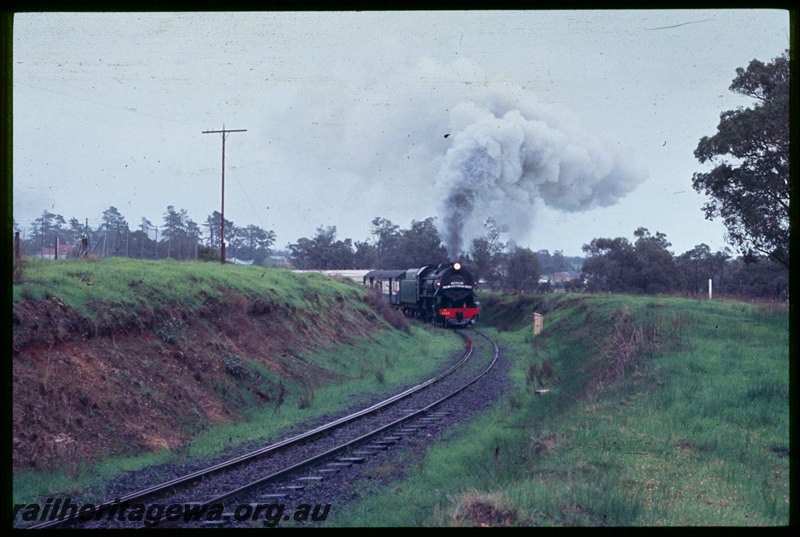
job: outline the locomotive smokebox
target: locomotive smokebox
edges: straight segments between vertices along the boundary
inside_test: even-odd
[[[439,273],[439,282],[441,287],[441,291],[449,298],[454,301],[461,300],[473,294],[473,281],[472,276],[469,272],[462,268],[460,263],[456,262],[450,267],[446,268]]]

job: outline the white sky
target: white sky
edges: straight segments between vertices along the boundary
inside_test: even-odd
[[[645,10],[637,11],[537,11],[302,13],[35,13],[15,15],[13,49],[14,219],[25,228],[45,210],[98,225],[103,211],[113,204],[135,230],[143,217],[160,226],[167,204],[186,211],[198,224],[220,206],[221,138],[203,130],[248,129],[227,136],[225,215],[237,225],[254,224],[277,232],[276,249],[314,234],[318,226],[337,225],[337,238],[367,239],[373,216],[385,217],[405,229],[415,220],[437,215],[443,188],[437,179],[448,149],[466,126],[456,112],[467,102],[486,107],[499,100],[549,117],[566,132],[590,139],[601,136],[637,171],[637,187],[614,205],[581,212],[562,212],[534,196],[521,223],[507,236],[523,246],[582,256],[581,246],[598,237],[632,237],[637,226],[665,233],[677,255],[705,242],[715,251],[725,246],[723,224],[706,221],[701,208],[706,199],[691,188],[691,174],[707,169],[692,157],[700,137],[714,135],[721,112],[753,103],[727,90],[737,70],[755,58],[768,63],[789,47],[789,13],[781,10]]]

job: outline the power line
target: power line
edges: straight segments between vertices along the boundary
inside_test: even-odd
[[[187,124],[191,122],[187,119],[183,118],[172,118],[147,112],[140,111],[141,106],[128,106],[117,104],[112,104],[84,97],[80,97],[49,88],[44,87],[22,81],[15,81],[14,84],[19,84],[72,99],[81,101],[92,104],[117,110],[149,117],[156,119],[178,123]],[[172,111],[163,111],[171,115]],[[85,89],[79,90],[86,93]]]
[[[235,177],[236,181],[242,191],[245,199],[250,206],[256,219],[263,229],[266,229],[266,226],[261,219],[247,192],[245,190],[242,184],[236,176]]]

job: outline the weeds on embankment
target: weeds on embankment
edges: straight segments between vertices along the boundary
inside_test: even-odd
[[[410,337],[395,331],[384,334],[380,341],[365,341],[321,350],[305,355],[309,362],[340,371],[344,380],[317,387],[312,392],[301,392],[301,387],[278,377],[253,360],[232,353],[223,358],[229,374],[246,383],[267,379],[278,387],[279,393],[267,404],[251,406],[244,410],[242,419],[234,423],[202,427],[191,442],[181,449],[109,457],[95,464],[76,461],[57,470],[41,472],[23,471],[14,476],[13,503],[34,503],[54,494],[70,495],[74,501],[98,502],[108,500],[103,494],[104,483],[125,472],[138,470],[153,465],[179,462],[189,458],[197,460],[217,454],[240,442],[261,438],[266,443],[280,439],[296,424],[341,411],[357,403],[359,398],[367,400],[372,396],[387,396],[395,392],[397,386],[416,383],[431,376],[448,361],[450,356],[462,348],[464,342],[453,333],[442,339],[442,333],[426,327],[414,327]],[[382,369],[371,369],[372,374],[363,374],[364,363],[381,363]],[[186,426],[197,426],[189,421],[202,419],[199,415],[189,414]],[[296,390],[299,396],[293,401],[288,400],[290,390]]]
[[[491,331],[514,361],[511,387],[504,402],[472,422],[448,432],[444,441],[432,448],[410,477],[369,498],[331,522],[343,525],[571,526],[734,525],[784,525],[789,523],[789,387],[788,314],[738,301],[704,301],[676,298],[613,296],[549,296],[508,303],[505,311],[484,300],[485,318],[505,327],[503,332]],[[526,320],[533,311],[545,312],[545,330],[536,337]],[[553,373],[544,374],[546,363]]]
[[[372,307],[360,286],[315,274],[295,274],[285,270],[200,263],[111,258],[97,262],[26,259],[24,272],[14,286],[14,384],[14,501],[33,502],[62,490],[76,496],[110,476],[151,463],[177,460],[186,455],[201,457],[248,439],[276,434],[301,421],[346,408],[371,395],[393,393],[395,386],[413,384],[427,378],[462,345],[460,338],[416,327],[409,332],[404,318],[391,310],[388,320]],[[390,330],[390,323],[406,327],[406,331]]]

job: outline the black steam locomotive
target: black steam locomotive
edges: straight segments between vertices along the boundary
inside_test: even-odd
[[[477,283],[469,272],[459,262],[436,265],[426,265],[422,267],[403,270],[377,270],[367,273],[363,278],[364,284],[372,288],[379,288],[391,304],[402,309],[405,315],[419,318],[445,326],[461,327],[476,323],[479,315],[479,304],[473,291]]]

